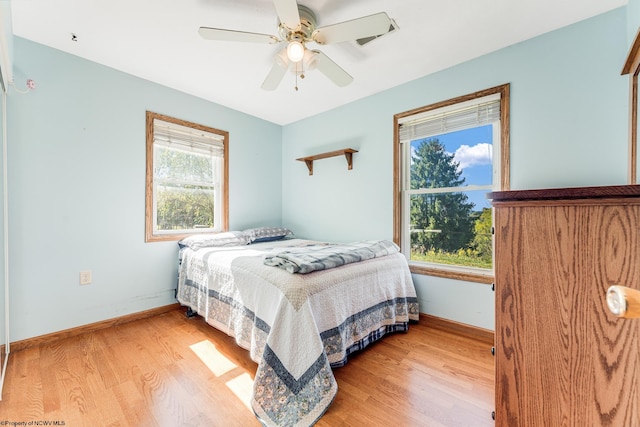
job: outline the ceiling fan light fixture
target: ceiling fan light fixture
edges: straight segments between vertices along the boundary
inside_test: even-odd
[[[287,55],[289,59],[293,62],[298,62],[302,60],[304,56],[305,52],[305,47],[301,42],[297,40],[293,40],[288,44],[287,49]]]
[[[287,54],[286,49],[285,47],[284,49],[282,49],[276,54],[274,59],[276,64],[280,67],[285,70],[289,67],[290,61]]]
[[[315,52],[305,48],[305,52],[303,58],[303,65],[305,69],[310,70],[315,68],[316,66],[317,60],[317,56]]]

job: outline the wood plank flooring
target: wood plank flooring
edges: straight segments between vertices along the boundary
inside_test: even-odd
[[[0,420],[14,422],[44,421],[67,426],[243,426],[260,426],[248,405],[256,365],[249,357],[248,352],[236,346],[231,338],[207,325],[201,318],[187,319],[181,309],[166,314],[114,326],[102,330],[15,352],[10,355],[3,397],[0,403]],[[334,402],[315,426],[322,427],[347,426],[493,426],[491,412],[494,408],[494,361],[487,343],[449,331],[423,321],[410,327],[409,332],[391,335],[352,356],[345,367],[334,370],[339,389]]]

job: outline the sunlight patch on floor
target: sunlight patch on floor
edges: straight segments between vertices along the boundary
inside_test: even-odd
[[[253,388],[253,381],[248,373],[244,373],[231,380],[226,383],[227,387],[233,392],[248,409],[252,410],[251,405],[251,399]]]
[[[217,378],[237,368],[237,365],[231,361],[217,350],[214,344],[208,340],[204,340],[190,346],[190,348],[202,361],[211,371]],[[234,395],[252,412],[251,403],[254,381],[248,373],[244,372],[234,377],[230,380],[224,383]]]
[[[198,343],[191,345],[190,348],[217,377],[221,376],[237,367],[236,365],[218,351],[213,343],[208,340],[205,340]]]

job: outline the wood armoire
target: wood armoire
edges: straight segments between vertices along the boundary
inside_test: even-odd
[[[619,319],[609,312],[605,296],[609,285],[622,285],[640,290],[640,185],[496,192],[490,195],[495,211],[495,328],[496,386],[495,421],[497,427],[576,426],[640,426],[640,319]]]

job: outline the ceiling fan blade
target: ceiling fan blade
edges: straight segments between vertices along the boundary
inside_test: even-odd
[[[274,36],[265,34],[245,32],[241,31],[223,29],[204,27],[200,27],[198,33],[204,38],[209,40],[230,41],[247,42],[262,43],[275,44],[280,42],[280,39]]]
[[[338,86],[343,87],[349,84],[353,81],[353,77],[349,74],[326,55],[320,51],[315,50],[311,51],[316,55],[315,62],[315,67]]]
[[[280,22],[290,29],[293,30],[300,26],[300,18],[297,1],[295,0],[273,0],[274,5]]]
[[[276,55],[273,65],[267,76],[264,81],[261,87],[265,90],[275,90],[279,85],[288,69],[288,64],[284,61],[280,55]]]
[[[385,12],[375,14],[331,25],[319,28],[314,31],[312,37],[318,44],[327,44],[353,40],[371,36],[377,36],[389,32],[392,25],[391,20]]]

